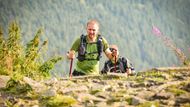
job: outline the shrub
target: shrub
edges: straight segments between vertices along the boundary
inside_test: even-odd
[[[41,29],[39,29],[33,39],[26,44],[26,46],[23,46],[21,43],[21,30],[18,24],[14,20],[9,26],[8,33],[8,37],[6,40],[4,37],[2,28],[0,28],[0,75],[8,75],[12,77],[12,79],[19,79],[16,77],[20,77],[20,75],[29,77],[35,80],[39,79],[48,78],[50,75],[50,70],[54,68],[54,66],[58,61],[62,60],[62,57],[58,56],[50,58],[46,61],[44,61],[43,55],[44,54],[40,51],[46,47],[48,42],[47,41],[43,41],[40,45],[40,37],[42,34],[43,30]]]

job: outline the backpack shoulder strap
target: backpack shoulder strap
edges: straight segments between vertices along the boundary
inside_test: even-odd
[[[87,42],[86,39],[86,35],[82,34],[80,38],[81,40],[82,41],[79,43],[84,44]]]
[[[131,61],[127,59],[123,57],[122,56],[122,61],[125,67],[125,69],[130,68],[132,70],[134,70],[134,68],[131,62],[129,62]]]
[[[82,34],[80,37],[80,44],[78,48],[78,57],[77,57],[79,61],[83,61],[85,59],[86,47],[86,43],[87,43],[86,39],[86,35]]]
[[[97,60],[99,60],[102,56],[103,48],[102,37],[99,33],[97,40],[97,45],[98,55]]]
[[[99,33],[98,36],[98,40],[102,39],[102,37]]]
[[[126,69],[128,68],[127,62],[128,63],[126,58],[125,57],[121,57],[121,60],[123,64],[125,70]]]

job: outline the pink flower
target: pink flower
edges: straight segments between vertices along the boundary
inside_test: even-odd
[[[160,29],[155,26],[153,26],[152,29],[153,34],[155,34],[157,36],[161,36],[162,34],[160,30],[158,30]]]

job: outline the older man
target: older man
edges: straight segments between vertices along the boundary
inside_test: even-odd
[[[120,73],[127,73],[127,75],[130,75],[134,73],[135,72],[134,68],[131,63],[127,58],[119,56],[119,51],[117,46],[116,45],[112,45],[111,44],[110,49],[112,53],[115,57],[113,57],[105,62],[104,65],[104,66],[100,73],[102,74],[106,74],[107,72]]]

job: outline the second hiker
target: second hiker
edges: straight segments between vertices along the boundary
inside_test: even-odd
[[[127,75],[130,75],[134,73],[135,71],[133,66],[130,61],[126,58],[124,57],[120,57],[119,55],[119,51],[117,46],[116,45],[112,45],[111,44],[110,49],[113,53],[114,56],[116,56],[108,60],[104,63],[104,66],[100,73],[102,74],[106,74],[107,72],[118,73],[127,73]]]

